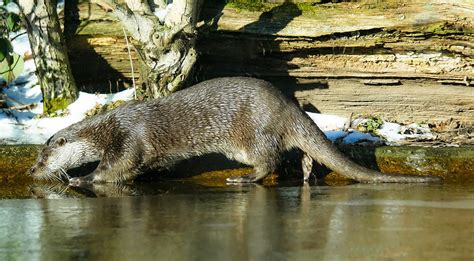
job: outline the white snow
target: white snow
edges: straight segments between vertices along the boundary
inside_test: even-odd
[[[133,89],[129,89],[115,94],[92,94],[80,92],[79,97],[75,102],[68,106],[66,115],[57,117],[47,118],[34,118],[42,112],[42,103],[33,110],[23,112],[12,110],[11,116],[4,112],[0,114],[0,144],[42,144],[52,135],[56,132],[72,124],[81,120],[85,117],[87,111],[91,110],[99,104],[102,105],[119,100],[129,100],[133,99]],[[14,87],[17,91],[8,90],[16,95],[32,92],[40,87],[36,85],[31,91],[25,91],[25,87]],[[38,96],[41,97],[40,91]]]
[[[99,95],[80,92],[79,97],[74,103],[68,106],[67,111],[64,116],[49,118],[38,118],[37,116],[41,115],[43,108],[41,90],[35,72],[36,68],[33,59],[27,59],[24,64],[24,70],[22,74],[5,88],[1,90],[6,96],[6,102],[9,107],[18,107],[33,104],[37,104],[30,110],[0,109],[0,144],[42,144],[53,134],[57,131],[83,119],[85,117],[85,113],[99,104],[101,105],[119,100],[129,100],[133,98],[133,89],[129,89],[115,94],[99,94]],[[10,38],[13,39],[12,44],[15,52],[23,56],[31,54],[31,49],[25,29],[18,32],[10,34]]]
[[[3,7],[8,11],[6,12],[14,13],[18,15],[20,15],[20,10],[19,6],[15,3],[14,2],[10,2],[10,3]],[[60,13],[64,8],[64,0],[59,0],[57,3],[57,12]],[[0,1],[0,5],[3,5],[3,1]]]
[[[8,3],[5,7],[6,10],[11,13],[16,13],[14,14],[20,15],[20,10],[17,4],[13,2],[9,2],[11,3]],[[3,0],[1,4],[3,5]]]
[[[349,119],[342,117],[334,115],[306,112],[311,119],[317,124],[320,129],[324,131],[328,139],[334,142],[335,141],[341,139],[343,144],[351,144],[358,143],[362,141],[368,141],[377,143],[381,143],[382,141],[380,138],[372,136],[371,134],[361,132],[350,129],[347,131],[343,131],[345,124]]]
[[[385,138],[387,141],[392,143],[397,142],[404,139],[404,135],[400,134],[401,126],[398,124],[394,123],[384,122],[380,129],[378,129],[375,133]]]
[[[334,115],[322,114],[318,113],[306,112],[314,122],[316,122],[319,128],[324,131],[339,130],[343,129],[345,124],[348,120],[346,118]]]
[[[31,50],[29,42],[28,36],[25,29],[22,29],[17,32],[12,33],[10,34],[10,38],[15,38],[12,42],[12,44],[14,51],[20,55],[25,55],[25,53],[31,53]]]
[[[173,5],[174,4],[170,3],[164,8],[156,8],[154,12],[154,15],[157,16],[161,23],[164,23],[165,19],[167,15],[171,9]]]
[[[64,10],[64,0],[58,0],[57,3],[57,8],[56,6],[57,12],[58,14]]]

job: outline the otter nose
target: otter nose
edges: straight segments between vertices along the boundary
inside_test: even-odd
[[[28,172],[31,176],[32,175],[35,173],[36,169],[35,167],[31,167]]]

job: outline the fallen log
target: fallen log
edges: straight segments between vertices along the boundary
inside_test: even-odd
[[[366,1],[308,6],[299,4],[276,4],[262,11],[254,12],[236,9],[228,5],[223,8],[208,6],[202,10],[203,17],[215,17],[215,23],[211,26],[203,22],[197,47],[200,53],[196,77],[197,81],[220,76],[249,75],[293,84],[286,85],[280,84],[281,89],[289,88],[297,91],[296,96],[300,101],[307,99],[320,111],[346,116],[351,112],[358,114],[379,114],[392,120],[403,122],[408,121],[440,122],[452,120],[466,123],[474,120],[474,89],[456,84],[474,78],[474,23],[472,19],[472,2],[463,0],[454,3],[429,0],[403,2],[402,6],[389,1],[379,1],[375,4],[370,4]],[[131,68],[121,25],[112,17],[86,1],[80,4],[80,23],[75,34],[68,42],[74,74],[79,86],[88,91],[114,92],[131,84]],[[365,86],[360,80],[377,82],[388,81],[401,81],[396,89],[389,86]],[[311,98],[302,95],[308,86],[313,86]],[[132,58],[135,68],[139,67],[136,53],[132,49]],[[318,83],[322,80],[329,81],[324,89]],[[137,73],[137,84],[141,84]]]

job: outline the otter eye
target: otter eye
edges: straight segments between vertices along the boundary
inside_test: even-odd
[[[67,142],[66,138],[62,137],[58,138],[55,142],[58,146],[62,146],[63,145]]]

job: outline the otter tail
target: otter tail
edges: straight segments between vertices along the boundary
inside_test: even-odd
[[[301,125],[294,127],[293,130],[296,134],[293,138],[293,145],[301,149],[315,160],[323,164],[332,170],[346,177],[362,183],[415,183],[438,182],[442,181],[441,177],[429,176],[425,176],[398,174],[386,174],[360,166],[352,161],[341,152],[327,139],[325,135],[307,115],[303,115],[306,117],[300,117],[301,121],[296,124]]]

